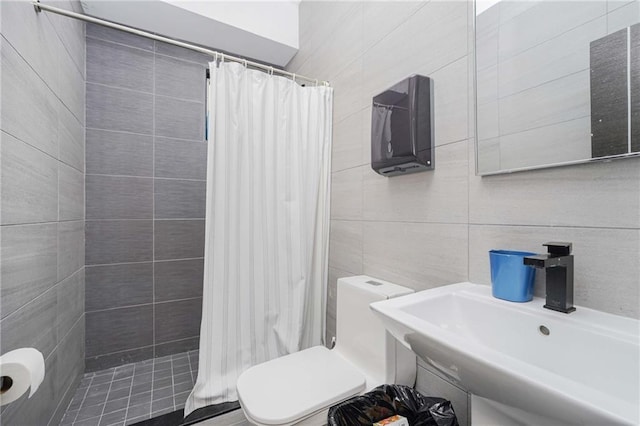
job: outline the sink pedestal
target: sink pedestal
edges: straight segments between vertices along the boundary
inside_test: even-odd
[[[471,426],[492,426],[496,425],[507,426],[565,426],[565,423],[559,423],[557,419],[551,419],[546,417],[531,413],[471,394]]]
[[[513,303],[492,297],[491,287],[466,282],[439,287],[369,305],[392,335],[449,379],[472,394],[472,425],[548,425],[559,426],[565,424],[638,426],[640,421],[640,321],[581,307],[570,315],[543,308],[545,300],[540,298],[524,303]]]

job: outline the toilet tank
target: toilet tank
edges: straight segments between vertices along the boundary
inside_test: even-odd
[[[367,377],[367,390],[384,383],[414,386],[416,371],[416,356],[387,332],[382,323],[372,312],[369,307],[371,303],[413,293],[414,290],[367,276],[352,276],[338,279],[337,288],[336,351],[359,368]]]

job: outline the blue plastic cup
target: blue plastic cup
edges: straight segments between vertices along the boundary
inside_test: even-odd
[[[492,292],[493,296],[497,298],[514,302],[527,302],[532,300],[535,275],[535,268],[523,264],[524,257],[537,254],[529,252],[502,250],[491,250],[489,253],[491,270]]]

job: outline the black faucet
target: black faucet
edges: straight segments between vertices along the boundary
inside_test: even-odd
[[[530,266],[543,269],[545,270],[546,284],[546,301],[545,308],[565,313],[569,313],[577,310],[573,305],[573,279],[574,259],[572,254],[571,256],[572,243],[560,242],[550,242],[542,245],[548,248],[548,254],[544,255],[537,255],[524,257],[524,264]]]

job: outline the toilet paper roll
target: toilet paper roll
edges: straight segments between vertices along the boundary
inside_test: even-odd
[[[0,386],[0,405],[5,405],[18,399],[30,388],[29,398],[34,394],[44,379],[45,371],[44,357],[39,351],[33,348],[23,348],[14,350],[0,356],[0,375],[2,378],[2,382]]]

